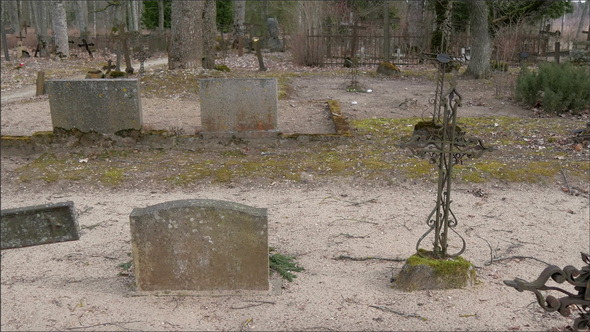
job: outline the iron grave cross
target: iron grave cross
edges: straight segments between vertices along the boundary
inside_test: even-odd
[[[484,151],[492,149],[485,147],[480,139],[467,137],[462,129],[457,124],[457,109],[461,103],[462,97],[456,89],[456,84],[451,83],[447,92],[443,93],[446,67],[452,60],[447,54],[439,54],[436,58],[439,68],[432,121],[423,121],[416,124],[410,140],[401,146],[409,148],[416,156],[425,157],[438,166],[438,184],[436,205],[427,219],[428,230],[421,236],[416,245],[416,250],[418,250],[423,239],[432,232],[434,236],[434,247],[433,252],[434,258],[440,259],[459,256],[465,249],[465,240],[453,229],[457,224],[457,219],[451,209],[451,179],[452,169],[455,164],[462,163],[464,157],[476,158],[482,155]],[[458,252],[449,254],[448,249],[448,238],[449,230],[458,236],[462,244]]]

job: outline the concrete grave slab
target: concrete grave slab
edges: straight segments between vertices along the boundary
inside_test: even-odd
[[[1,212],[0,225],[1,249],[24,247],[67,241],[79,240],[79,229],[74,212],[74,203],[70,201],[58,203],[2,210]]]
[[[260,136],[264,134],[278,134],[277,127],[278,93],[276,78],[253,78],[237,79],[213,78],[200,80],[201,118],[202,129],[204,136],[221,136],[235,134],[239,136]]]
[[[252,291],[269,290],[268,229],[267,210],[230,202],[217,200],[196,199],[171,201],[143,208],[134,208],[130,215],[131,234],[137,291]]]
[[[95,132],[103,134],[113,134],[121,130],[135,129],[140,131],[142,127],[142,113],[140,95],[140,84],[138,79],[85,79],[81,80],[46,80],[46,85],[49,101],[53,128],[62,128],[68,130],[77,129],[83,132]]]

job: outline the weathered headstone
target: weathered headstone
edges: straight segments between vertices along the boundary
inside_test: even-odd
[[[85,79],[81,80],[46,80],[46,90],[49,95],[50,109],[53,127],[70,130],[75,128],[83,132],[95,132],[105,134],[113,134],[121,130],[135,129],[140,130],[142,126],[142,114],[140,96],[140,85],[138,79]]]
[[[243,134],[254,134],[277,133],[277,117],[278,99],[277,80],[273,78],[223,79],[216,78],[212,79],[201,79],[200,84],[201,110],[201,122],[203,135],[217,135],[242,133]]]
[[[171,201],[143,208],[135,208],[130,215],[131,234],[137,291],[226,291],[249,290],[269,290],[268,226],[266,209],[252,207],[227,201],[196,199]]]
[[[66,202],[18,208],[2,210],[0,222],[1,249],[15,248],[67,241],[79,240],[79,234],[78,225],[74,213],[74,205],[72,201]]]
[[[280,31],[278,21],[274,18],[267,18],[267,26],[269,37],[268,35],[267,46],[271,52],[284,51],[284,44],[280,37]]]

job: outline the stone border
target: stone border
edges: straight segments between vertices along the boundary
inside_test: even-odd
[[[336,100],[327,101],[327,105],[336,133],[332,134],[285,134],[278,132],[266,132],[253,135],[234,135],[212,136],[200,134],[196,135],[177,135],[165,130],[150,130],[146,131],[134,130],[126,130],[111,134],[102,134],[94,132],[84,133],[78,130],[66,130],[57,128],[53,131],[46,131],[36,132],[29,136],[0,136],[0,148],[5,155],[26,155],[44,152],[53,149],[62,149],[75,150],[79,148],[94,147],[98,146],[109,149],[145,148],[192,149],[215,144],[247,144],[251,143],[260,144],[270,144],[296,142],[315,142],[341,140],[348,140],[352,135],[348,118],[343,115]]]

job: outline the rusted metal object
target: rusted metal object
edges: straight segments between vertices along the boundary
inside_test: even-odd
[[[438,184],[436,205],[427,219],[428,230],[421,236],[416,245],[416,249],[419,253],[421,243],[430,233],[434,232],[434,246],[433,253],[436,258],[456,257],[465,251],[465,241],[454,229],[458,222],[450,207],[451,203],[451,179],[452,169],[455,164],[463,162],[464,158],[476,158],[492,148],[485,147],[480,139],[468,137],[465,133],[457,124],[457,109],[461,104],[462,96],[457,92],[455,84],[451,84],[447,92],[443,94],[446,67],[452,60],[447,54],[439,54],[436,58],[439,68],[435,98],[433,99],[434,108],[432,121],[422,121],[415,125],[413,134],[408,142],[401,145],[408,148],[417,156],[428,159],[438,166]],[[461,240],[461,246],[457,253],[448,253],[448,235],[450,230]]]
[[[571,265],[566,266],[562,269],[555,265],[551,265],[544,269],[536,280],[532,282],[528,282],[522,279],[516,278],[513,280],[504,280],[506,285],[514,288],[520,292],[527,291],[532,291],[535,295],[538,303],[546,312],[558,312],[565,317],[569,317],[572,313],[572,309],[577,309],[579,316],[575,319],[572,327],[575,331],[586,330],[590,330],[590,257],[586,253],[581,253],[582,260],[586,265],[579,270]],[[551,286],[546,285],[551,280],[559,284],[568,283],[574,287],[574,293],[559,287]],[[540,291],[554,290],[567,295],[559,298],[551,295],[544,296]]]

